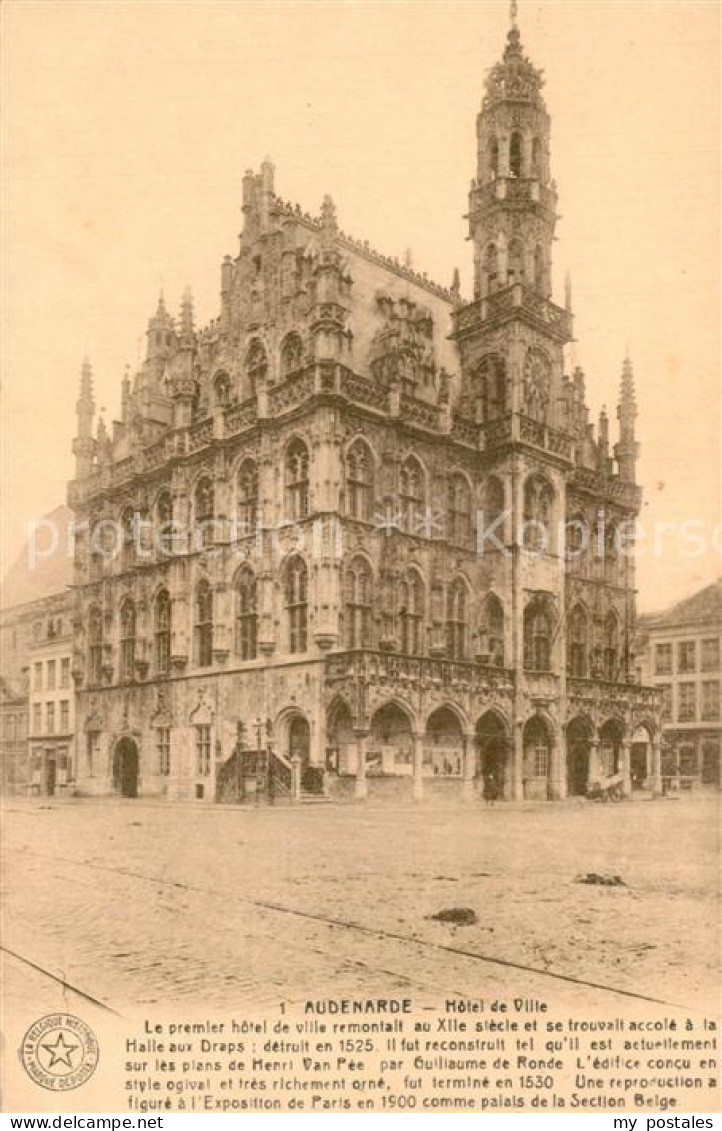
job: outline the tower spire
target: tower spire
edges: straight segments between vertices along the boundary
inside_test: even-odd
[[[73,450],[76,460],[76,477],[80,479],[90,475],[92,468],[92,461],[94,446],[92,436],[92,426],[95,409],[95,405],[93,393],[92,370],[90,361],[86,355],[82,363],[81,371],[79,397],[76,403],[77,429],[76,436],[73,442]]]
[[[635,434],[635,422],[637,415],[637,409],[633,370],[628,348],[623,364],[620,385],[620,394],[617,412],[620,428],[619,433],[620,437],[619,442],[615,447],[615,454],[618,463],[620,477],[624,480],[634,483],[639,449]]]
[[[517,0],[511,0],[510,7],[510,23],[512,28],[518,28],[518,7]]]

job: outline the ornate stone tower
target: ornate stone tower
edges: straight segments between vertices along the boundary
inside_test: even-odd
[[[530,286],[543,297],[549,297],[551,290],[550,277],[551,247],[554,236],[557,200],[554,181],[550,181],[549,164],[550,121],[541,93],[542,75],[523,54],[519,31],[514,22],[509,32],[503,59],[492,68],[486,83],[486,91],[477,121],[478,160],[476,177],[470,193],[469,225],[475,251],[475,298],[483,296],[517,282]]]

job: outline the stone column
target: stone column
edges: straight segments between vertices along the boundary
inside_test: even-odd
[[[621,759],[620,770],[622,777],[622,789],[625,797],[630,797],[632,792],[631,775],[631,741],[627,739],[622,741],[621,750]]]
[[[355,782],[355,796],[357,800],[366,800],[368,793],[368,788],[366,772],[367,744],[368,732],[362,731],[356,731],[357,756]]]
[[[659,797],[662,792],[661,757],[661,740],[659,736],[655,736],[652,741],[652,764],[650,782],[650,789],[653,797]]]
[[[549,796],[551,800],[562,800],[566,798],[567,794],[566,762],[564,746],[559,729],[555,727],[551,737],[552,745],[550,756]]]
[[[474,801],[474,783],[476,763],[475,734],[472,730],[463,734],[463,774],[462,797],[464,801]]]
[[[599,739],[596,737],[590,740],[589,747],[588,770],[588,779],[587,784],[588,788],[599,781],[600,772],[599,761]]]
[[[293,755],[290,760],[291,764],[291,792],[292,802],[296,804],[300,803],[301,797],[301,777],[302,763],[301,758],[297,755]]]
[[[412,737],[413,767],[413,780],[412,795],[414,800],[422,800],[424,791],[423,784],[423,746],[424,734],[413,732]]]
[[[521,720],[515,723],[513,728],[512,747],[510,754],[510,773],[508,777],[508,784],[505,794],[509,791],[505,799],[515,801],[524,800],[523,774],[524,762],[523,733],[523,724]]]

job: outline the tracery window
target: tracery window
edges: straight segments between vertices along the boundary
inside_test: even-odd
[[[549,551],[551,547],[551,525],[553,509],[553,492],[548,482],[540,476],[530,476],[526,481],[524,487],[524,546],[529,550],[535,552]]]
[[[171,633],[171,601],[168,591],[164,589],[158,594],[155,604],[155,666],[157,674],[167,674],[170,667]]]
[[[303,344],[300,336],[296,333],[291,333],[286,336],[282,344],[281,351],[281,372],[282,378],[286,378],[297,372],[302,367],[303,357]]]
[[[257,466],[253,460],[247,459],[242,462],[238,472],[237,483],[237,513],[239,529],[238,534],[242,537],[254,532],[257,524],[259,487]]]
[[[298,520],[307,517],[309,513],[309,452],[304,442],[297,438],[290,443],[286,451],[285,466],[286,499],[288,512],[287,517],[292,520]]]
[[[366,559],[359,557],[352,560],[346,571],[345,610],[346,646],[351,649],[371,647],[372,601],[372,571]]]
[[[346,458],[346,508],[349,516],[363,521],[370,521],[372,517],[373,497],[373,460],[369,447],[359,438],[351,445]]]
[[[449,541],[458,545],[468,545],[471,540],[473,531],[471,513],[471,495],[469,485],[465,477],[460,472],[448,477],[447,484],[446,515],[446,536]]]
[[[121,607],[121,670],[120,675],[122,681],[128,681],[134,678],[134,671],[136,647],[136,615],[135,606],[132,600],[126,599]]]
[[[576,606],[570,613],[567,643],[567,671],[573,678],[586,678],[587,670],[588,635],[586,614],[582,606]]]
[[[604,630],[604,679],[614,681],[618,678],[619,666],[619,626],[615,612],[610,611],[605,619]]]
[[[400,583],[399,596],[400,649],[403,654],[416,655],[423,653],[424,594],[423,584],[419,575],[415,570],[411,570]]]
[[[464,659],[466,655],[467,633],[468,600],[467,587],[461,579],[456,579],[449,588],[447,595],[446,626],[446,636],[447,654],[449,658],[459,660]]]
[[[103,647],[103,623],[102,610],[96,606],[92,606],[88,613],[88,684],[94,686],[101,683],[102,675]]]
[[[198,482],[195,493],[195,549],[207,548],[213,545],[214,539],[214,489],[212,480],[208,477],[204,477]]]
[[[247,388],[246,392],[249,397],[255,396],[259,384],[266,381],[268,374],[268,360],[266,351],[262,343],[256,339],[250,344],[246,358],[246,367]]]
[[[195,642],[196,662],[199,667],[207,667],[212,665],[213,641],[213,596],[211,587],[208,581],[204,578],[199,581],[196,589],[195,606]]]
[[[285,572],[285,600],[288,628],[289,652],[294,653],[303,653],[307,651],[308,643],[308,571],[305,561],[298,556],[294,556],[287,564]]]
[[[257,652],[257,586],[255,574],[250,567],[246,566],[241,571],[238,578],[236,589],[236,653],[243,660],[252,660],[256,658]]]
[[[422,526],[424,517],[424,477],[420,462],[413,456],[409,456],[401,466],[400,477],[400,500],[404,532],[412,534],[417,534]]]
[[[541,601],[532,601],[526,608],[524,614],[524,666],[528,671],[545,672],[551,670],[552,618],[545,602]]]
[[[489,594],[485,600],[482,612],[482,630],[486,637],[486,651],[492,665],[499,666],[504,666],[504,615],[502,603],[495,594]]]
[[[518,131],[514,131],[511,135],[509,145],[509,166],[510,174],[514,177],[521,177],[523,169],[523,139],[522,134]]]

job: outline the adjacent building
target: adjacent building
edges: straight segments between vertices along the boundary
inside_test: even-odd
[[[2,590],[3,606],[0,615],[0,758],[3,790],[8,793],[49,795],[72,788],[74,735],[74,688],[71,675],[74,602],[72,591],[72,512],[62,505],[35,524],[27,545],[9,570]]]
[[[719,788],[721,782],[720,753],[722,734],[722,717],[720,711],[720,657],[722,642],[722,580],[718,580],[661,614],[641,618],[638,642],[638,675],[641,682],[656,687],[662,696],[663,737],[662,754],[662,773],[666,788],[691,789],[702,787]]]
[[[589,782],[617,772],[630,791],[632,737],[642,728],[647,740],[644,787],[660,789],[659,695],[634,680],[635,586],[633,560],[621,551],[621,532],[638,511],[636,405],[631,361],[622,366],[615,441],[606,413],[590,422],[583,371],[569,368],[566,346],[573,340],[571,285],[559,306],[551,293],[557,202],[541,73],[525,55],[517,26],[511,27],[501,61],[490,69],[477,122],[475,168],[467,215],[474,267],[474,296],[462,297],[457,273],[448,288],[342,232],[330,197],[315,217],[278,196],[271,162],[242,179],[243,228],[238,252],[221,263],[219,315],[198,328],[189,291],[174,319],[162,296],[148,326],[146,359],[122,384],[118,421],[96,420],[91,366],[83,364],[69,501],[76,515],[74,677],[77,689],[77,788],[84,793],[216,800],[287,789],[299,766],[303,788],[356,797],[450,795],[556,799],[585,792]]]

